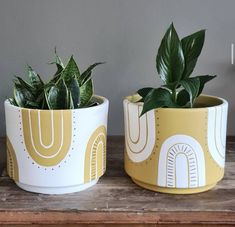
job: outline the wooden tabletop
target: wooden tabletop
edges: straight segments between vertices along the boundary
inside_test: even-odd
[[[227,143],[227,159],[224,179],[211,191],[192,195],[172,195],[157,193],[143,189],[133,183],[123,170],[123,153],[124,141],[123,137],[109,137],[108,142],[108,157],[107,172],[99,181],[97,185],[87,190],[82,192],[64,195],[45,195],[26,192],[17,187],[12,180],[9,179],[4,170],[4,164],[0,161],[0,171],[3,170],[0,176],[0,224],[20,224],[24,226],[27,224],[51,224],[68,226],[74,224],[98,224],[94,226],[104,226],[104,223],[110,225],[111,223],[126,226],[133,224],[153,226],[157,224],[168,224],[162,226],[169,226],[181,224],[188,226],[196,226],[199,224],[215,225],[219,226],[228,225],[235,226],[235,140],[230,138]],[[5,150],[3,139],[0,139],[0,149]]]

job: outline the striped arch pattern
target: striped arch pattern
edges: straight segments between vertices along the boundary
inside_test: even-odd
[[[72,131],[72,112],[70,111],[59,110],[53,111],[39,111],[24,109],[21,110],[22,118],[23,134],[25,146],[29,154],[34,161],[38,164],[42,166],[54,166],[60,163],[64,159],[66,155],[69,151],[71,145]]]
[[[100,126],[94,131],[89,140],[87,146],[86,150],[84,168],[85,168],[84,173],[84,183],[86,183],[99,178],[99,177],[103,175],[106,169],[106,127],[104,126]]]
[[[134,162],[141,162],[147,159],[151,154],[154,148],[155,144],[156,137],[155,120],[155,115],[154,110],[148,112],[141,117],[139,117],[143,107],[134,103],[129,102],[128,100],[124,100],[124,110],[125,132],[125,136],[126,150],[129,158]]]
[[[193,188],[205,186],[205,160],[203,151],[201,145],[193,138],[189,136],[185,135],[174,135],[165,140],[165,141],[161,147],[158,165],[158,174],[157,185],[162,187],[177,188]]]
[[[18,182],[19,180],[19,171],[18,164],[15,152],[13,147],[8,137],[7,136],[6,142],[7,158],[7,172],[9,176],[13,179]]]
[[[227,105],[223,105],[213,108],[208,108],[208,119],[207,138],[207,142],[210,154],[214,160],[220,167],[224,168],[225,162],[225,151],[226,135],[227,115]]]

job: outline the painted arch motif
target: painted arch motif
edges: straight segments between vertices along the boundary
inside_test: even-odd
[[[96,179],[103,175],[106,169],[106,130],[105,126],[100,126],[94,131],[89,140],[87,146],[86,150],[84,168],[85,168],[84,173],[84,183],[86,183]]]
[[[129,157],[133,162],[141,162],[147,159],[151,154],[154,148],[155,144],[155,139],[156,135],[155,128],[155,115],[153,110],[148,112],[140,118],[139,116],[143,107],[129,102],[130,101],[124,100],[124,109],[125,131],[125,136],[126,150]]]
[[[19,171],[18,164],[15,152],[13,147],[8,137],[7,136],[6,142],[7,158],[7,172],[10,177],[14,180],[18,182],[19,180]]]
[[[220,167],[224,168],[225,160],[225,150],[226,136],[227,116],[227,105],[223,105],[218,107],[212,108],[208,108],[208,121],[207,136],[207,140],[209,151],[211,155],[214,160]]]
[[[27,150],[32,159],[37,163],[42,166],[54,166],[60,163],[64,159],[68,152],[70,148],[72,135],[72,111],[39,111],[24,109],[22,109],[22,118],[23,132],[24,142]]]
[[[157,185],[162,187],[179,188],[192,188],[205,186],[205,160],[203,151],[201,145],[193,138],[189,136],[185,135],[175,135],[165,140],[161,148],[160,153],[158,165],[158,176]]]

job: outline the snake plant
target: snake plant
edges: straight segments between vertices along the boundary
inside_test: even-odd
[[[153,109],[162,107],[177,108],[193,108],[197,97],[201,94],[205,84],[217,76],[205,75],[199,75],[191,78],[191,76],[203,46],[205,38],[205,30],[201,30],[183,38],[180,40],[176,31],[172,23],[166,32],[159,47],[156,59],[156,65],[157,71],[164,84],[158,88],[147,87],[141,89],[136,92],[141,96],[140,102],[144,102],[141,116],[145,113]]]
[[[85,107],[89,107],[97,104],[92,101],[93,93],[93,82],[91,77],[92,71],[96,66],[104,63],[105,62],[100,62],[93,64],[86,69],[82,74],[81,74],[78,66],[75,61],[73,56],[71,56],[66,66],[65,67],[61,59],[55,50],[55,60],[50,64],[56,64],[57,70],[53,77],[49,82],[45,83],[35,71],[29,66],[27,66],[27,73],[28,81],[23,80],[21,77],[16,76],[14,80],[13,98],[9,99],[10,103],[16,106],[25,108],[42,109],[73,109]]]

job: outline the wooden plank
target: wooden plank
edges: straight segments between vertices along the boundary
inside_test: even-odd
[[[56,224],[60,225],[79,224],[114,224],[112,223],[121,224],[176,224],[214,224],[221,225],[225,224],[230,225],[234,224],[235,215],[228,212],[224,213],[216,212],[166,212],[134,213],[128,212],[124,213],[114,212],[116,213],[102,212],[96,212],[92,214],[88,212],[73,212],[68,213],[64,212],[26,212],[16,212],[0,213],[1,224],[16,224],[18,223],[26,225],[29,224]]]
[[[131,224],[132,223],[124,224],[117,224],[113,223],[111,224],[64,224],[58,225],[61,227],[111,227],[147,227],[179,227],[179,225],[177,224],[135,224],[137,223]],[[33,224],[33,227],[57,227],[59,226],[56,224],[44,224],[40,225],[36,224]],[[202,226],[201,224],[180,224],[180,227],[195,227]],[[210,226],[217,227],[224,227],[233,226],[231,225],[219,225],[215,224],[211,225],[203,224],[203,227],[212,227]],[[2,227],[24,227],[27,225],[18,225],[12,224],[14,225],[8,224],[6,225],[0,225]]]
[[[234,141],[228,141],[227,146],[227,159],[225,175],[224,179],[211,191],[204,193],[192,195],[172,195],[157,193],[143,189],[134,184],[131,180],[125,173],[123,167],[123,159],[124,141],[123,137],[110,137],[108,144],[108,162],[106,175],[101,179],[96,186],[82,192],[64,195],[45,195],[26,192],[18,188],[13,181],[8,178],[5,171],[0,178],[0,224],[20,224],[24,225],[29,224],[45,224],[49,225],[54,224],[68,225],[79,224],[117,224],[123,225],[138,224],[141,226],[147,223],[152,225],[161,224],[174,225],[183,224],[192,226],[197,224],[212,225],[235,225],[235,150]],[[0,145],[2,149],[5,147]]]
[[[88,190],[85,192],[75,193],[68,195],[61,196],[34,194],[26,192],[20,189],[11,182],[6,184],[1,184],[0,190],[1,192],[1,197],[0,212],[11,211],[35,212],[52,211],[80,211],[95,212],[99,211],[106,212],[133,212],[137,213],[160,212],[196,212],[200,211],[207,212],[235,212],[235,189],[230,187],[228,189],[221,185],[224,183],[222,182],[214,189],[208,192],[195,195],[169,195],[152,192],[141,188],[132,183],[129,179],[125,180],[121,178],[116,178],[112,180],[103,180],[93,188]]]

